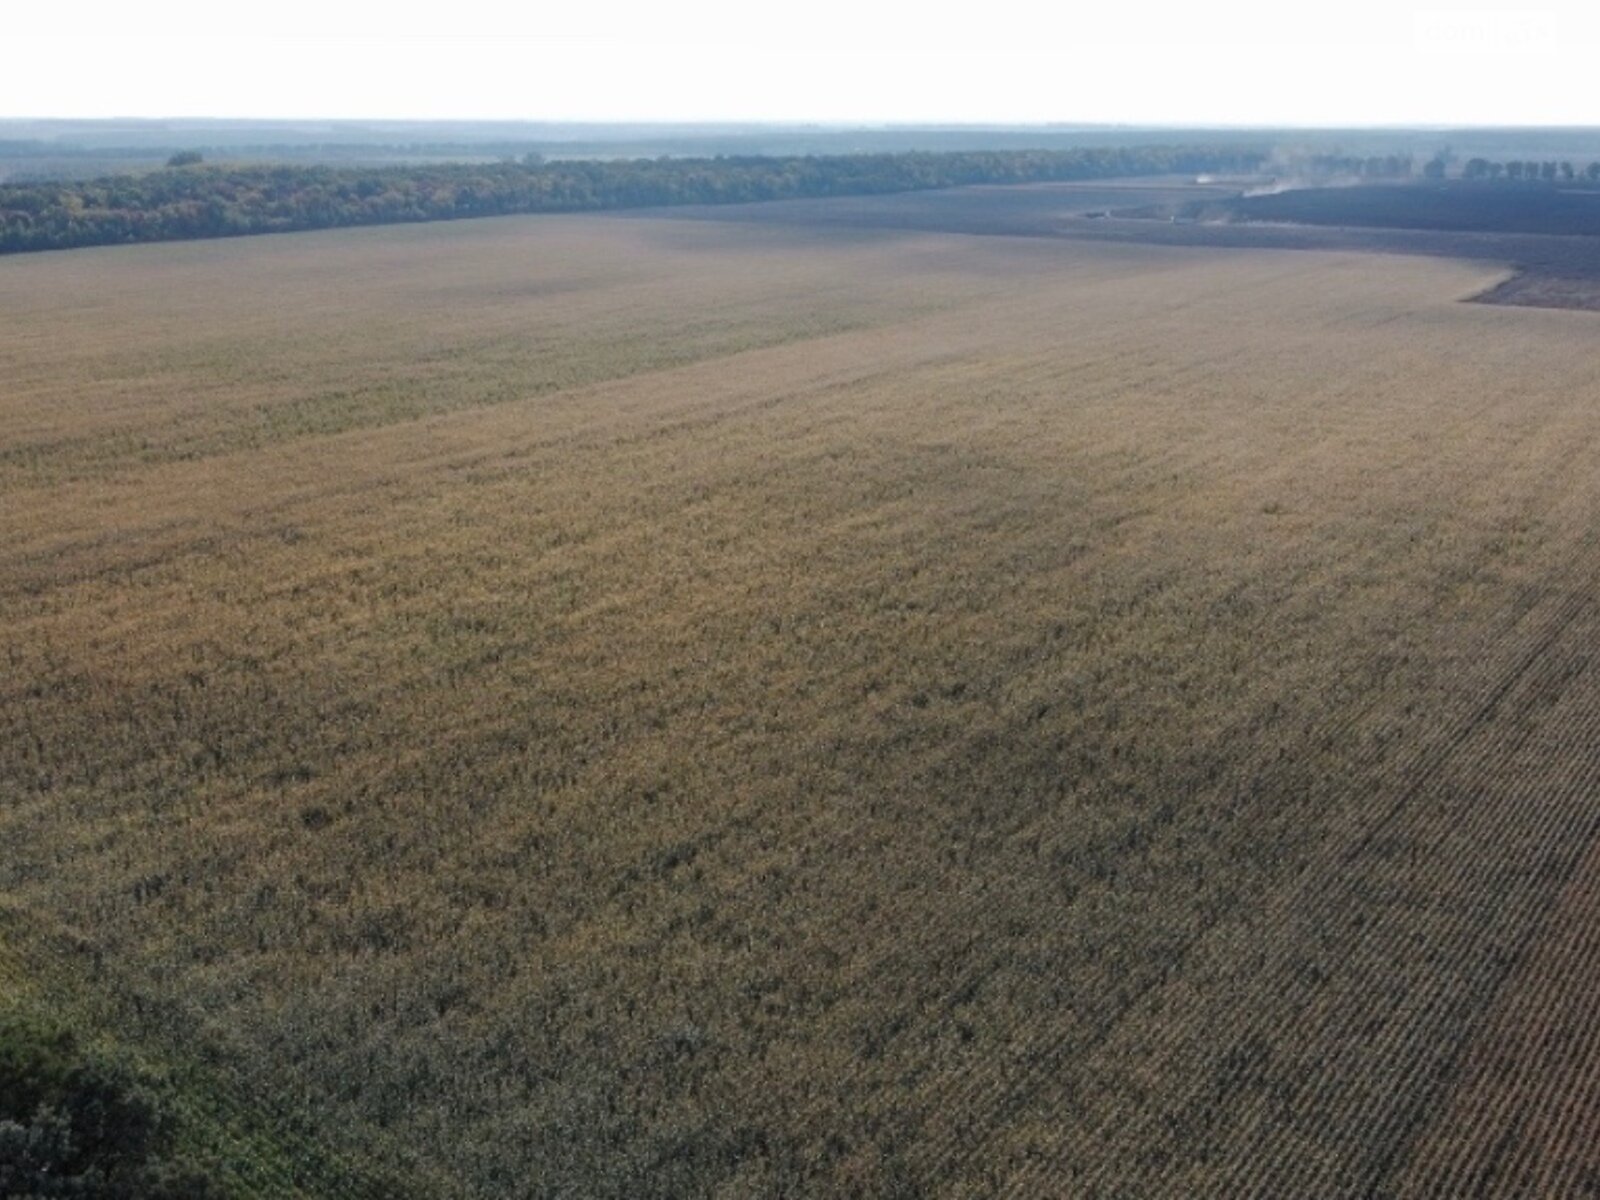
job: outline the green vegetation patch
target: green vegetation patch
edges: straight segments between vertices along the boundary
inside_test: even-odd
[[[875,194],[974,184],[1047,182],[1138,175],[1248,170],[1260,166],[1263,154],[1231,147],[1149,147],[817,156],[545,162],[535,155],[521,162],[352,169],[294,166],[209,167],[174,159],[167,170],[139,176],[123,175],[76,183],[0,185],[0,253],[539,212],[570,212],[683,204],[719,204],[814,196]]]
[[[0,1010],[0,1195],[155,1200],[200,1200],[232,1194],[220,1183],[215,1166],[203,1161],[182,1144],[170,1096],[171,1080],[139,1068],[86,1042],[61,1022],[18,1009]]]
[[[442,1187],[421,1188],[416,1179],[381,1161],[349,1159],[325,1126],[243,1090],[218,1047],[190,1024],[184,1045],[152,1031],[149,1020],[166,1007],[134,999],[99,968],[86,970],[88,945],[65,933],[50,934],[20,910],[0,901],[0,1199],[72,1197],[76,1200],[301,1200],[330,1196],[390,1200],[444,1192]]]

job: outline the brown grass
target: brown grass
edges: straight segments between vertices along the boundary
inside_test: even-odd
[[[42,934],[83,938],[132,1029],[199,1046],[246,1089],[287,1097],[355,1147],[415,1166],[429,1191],[475,1195],[1357,1195],[1432,1187],[1413,1154],[1463,1069],[1463,1044],[1541,980],[1515,968],[1600,833],[1593,762],[1600,395],[1591,317],[1459,305],[1497,272],[1445,262],[549,217],[63,255],[0,262],[0,796],[0,895]],[[1589,1103],[1576,1067],[1539,1104]]]

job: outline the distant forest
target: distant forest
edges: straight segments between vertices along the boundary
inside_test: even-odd
[[[1452,167],[1454,156],[1442,151],[1421,166],[1421,175],[1425,180],[1442,181],[1458,174],[1461,179],[1476,182],[1544,182],[1549,183],[1600,182],[1600,159],[1579,167],[1569,160],[1494,161],[1481,157],[1474,157],[1466,161],[1456,173]],[[1320,154],[1311,156],[1274,156],[1273,171],[1292,176],[1317,180],[1345,178],[1378,181],[1411,179],[1417,172],[1416,159],[1411,155],[1359,156]]]
[[[72,182],[0,185],[0,253],[503,215],[887,193],[964,185],[1086,180],[1121,176],[1257,171],[1267,159],[1261,152],[1214,146],[1139,146],[1061,150],[545,162],[534,154],[519,162],[356,168],[320,166],[207,165],[194,154],[176,156],[165,170]]]
[[[1592,161],[1580,170],[1569,161],[1519,161],[1499,162],[1473,157],[1462,168],[1462,178],[1471,181],[1507,182],[1528,181],[1571,183],[1579,179],[1591,184],[1600,183],[1600,161]]]

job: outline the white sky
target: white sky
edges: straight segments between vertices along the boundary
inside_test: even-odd
[[[471,118],[566,120],[789,120],[836,122],[1107,122],[1203,124],[1600,124],[1600,1],[1544,0],[1533,5],[1354,0],[1252,2],[1141,0],[886,4],[863,0],[810,0],[778,6],[757,0],[593,0],[588,4],[554,0],[283,0],[250,5],[201,0],[84,0],[52,5],[12,0],[0,25],[0,115]]]

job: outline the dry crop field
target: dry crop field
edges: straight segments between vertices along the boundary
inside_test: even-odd
[[[280,1196],[357,1192],[362,1171],[399,1168],[421,1196],[1561,1196],[1600,1192],[1600,603],[1600,329],[1593,315],[1461,305],[1505,272],[1448,260],[614,218],[541,217],[30,256],[0,263],[0,982],[184,1069],[267,1141],[299,1137],[346,1173],[234,1163],[240,1190]]]

